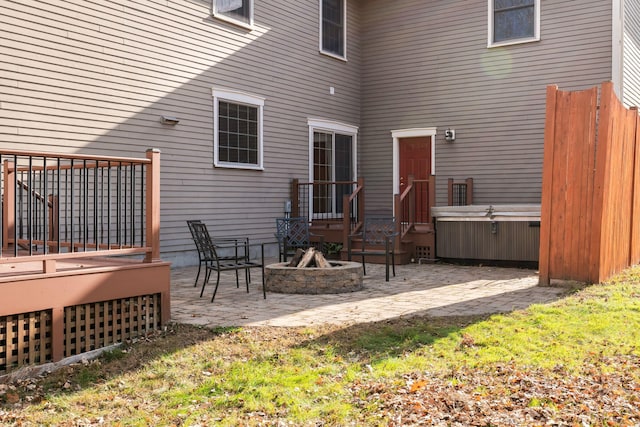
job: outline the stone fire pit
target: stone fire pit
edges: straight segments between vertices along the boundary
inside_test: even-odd
[[[303,267],[292,267],[287,263],[278,263],[265,266],[265,286],[267,291],[279,293],[308,294],[321,294],[344,293],[361,290],[363,286],[363,268],[360,263],[344,261],[330,261],[331,268]]]

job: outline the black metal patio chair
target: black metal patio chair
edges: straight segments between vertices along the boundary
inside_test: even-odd
[[[279,262],[286,262],[289,255],[294,255],[297,249],[307,249],[312,246],[321,251],[323,250],[324,240],[323,236],[311,233],[308,219],[303,217],[298,217],[290,218],[287,217],[283,218],[276,218],[276,231],[275,236],[277,240],[279,248]]]
[[[237,261],[248,259],[249,254],[248,252],[249,238],[245,237],[225,237],[215,238],[210,236],[213,243],[215,244],[227,246],[231,244],[236,249],[233,251],[225,251],[227,253],[220,257],[221,260],[228,261],[232,260]],[[187,220],[187,223],[197,249],[199,258],[198,270],[194,285],[195,288],[197,286],[202,267],[204,265],[213,260],[208,258],[205,250],[198,244],[200,243],[196,238],[194,231],[193,224],[204,224],[199,220]],[[236,270],[236,284],[239,289],[239,275]],[[237,245],[242,242],[245,251],[239,252],[240,246]],[[206,224],[204,228],[206,231]]]
[[[220,273],[223,271],[236,271],[236,280],[238,271],[244,270],[245,274],[245,280],[247,293],[249,292],[250,276],[249,272],[251,268],[261,268],[262,274],[262,280],[263,296],[266,300],[266,290],[264,284],[265,280],[264,271],[264,244],[249,244],[248,241],[243,242],[235,241],[237,242],[229,241],[225,244],[215,244],[208,232],[205,224],[198,222],[192,222],[190,225],[196,244],[203,253],[204,260],[206,260],[204,264],[206,269],[205,277],[200,295],[202,297],[207,284],[213,271],[217,271],[217,277],[216,284],[211,301],[214,301],[220,282]],[[260,258],[259,262],[250,260],[249,256],[252,245],[260,248]],[[223,258],[218,255],[218,250],[227,250],[232,253],[243,254],[247,254],[247,257],[229,257]]]
[[[365,256],[385,256],[385,278],[388,283],[389,279],[389,264],[391,263],[394,278],[395,276],[395,240],[398,235],[395,228],[395,218],[365,218],[362,230],[360,233],[349,235],[348,242],[348,260],[351,261],[353,255],[362,257],[363,272],[366,276]],[[361,246],[354,248],[354,241],[359,241]]]

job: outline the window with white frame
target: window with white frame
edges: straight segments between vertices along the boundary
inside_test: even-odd
[[[353,191],[356,174],[356,155],[357,127],[330,121],[309,119],[309,130],[310,144],[312,153],[310,178],[313,183],[312,212],[314,216],[321,215],[338,216],[343,213],[343,196]]]
[[[320,0],[320,52],[343,59],[346,58],[346,0]]]
[[[253,0],[213,0],[213,13],[215,17],[238,24],[245,26],[251,26],[253,23]]]
[[[495,46],[535,41],[540,40],[540,0],[488,0],[489,8],[489,29],[488,46]]]
[[[251,95],[236,91],[213,89],[214,105],[214,165],[218,167],[225,167],[255,169],[263,169],[263,152],[262,129],[264,98]]]

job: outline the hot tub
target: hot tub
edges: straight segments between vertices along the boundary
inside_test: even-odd
[[[436,230],[436,257],[443,258],[469,260],[483,260],[521,262],[537,262],[539,258],[540,218],[540,205],[527,204],[511,205],[479,205],[434,207],[431,212],[435,218]]]

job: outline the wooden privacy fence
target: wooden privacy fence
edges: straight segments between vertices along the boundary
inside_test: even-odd
[[[574,92],[559,91],[556,86],[548,86],[547,93],[541,217],[539,270],[541,285],[548,285],[551,280],[574,280],[591,283],[599,283],[625,268],[640,261],[640,121],[636,108],[626,109],[616,97],[612,82],[604,82],[602,86],[598,107],[598,88]]]

